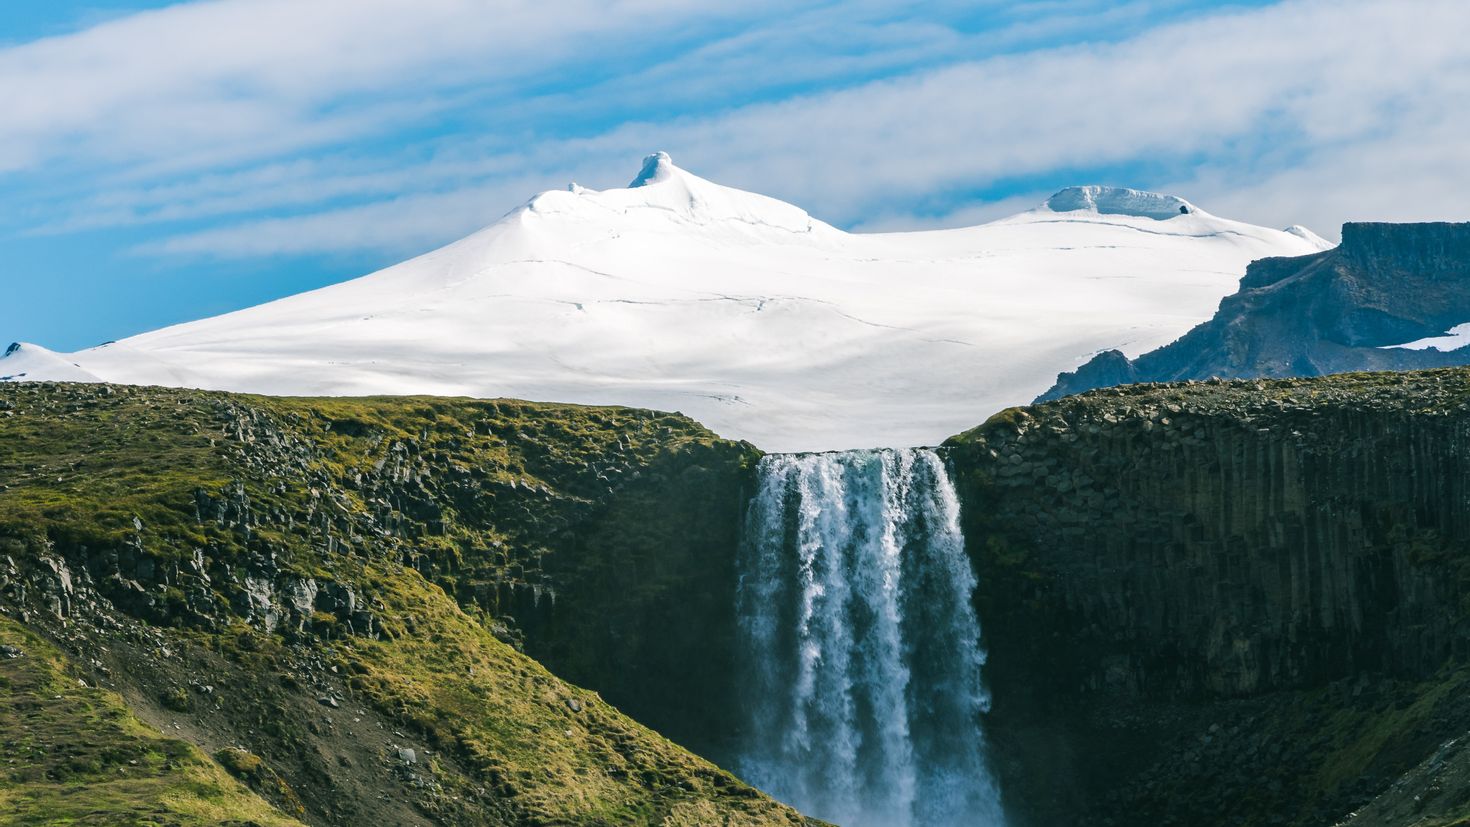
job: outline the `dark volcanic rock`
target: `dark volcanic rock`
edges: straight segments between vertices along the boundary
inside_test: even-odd
[[[1341,247],[1303,257],[1262,259],[1250,265],[1237,293],[1223,299],[1215,317],[1169,345],[1130,360],[1117,350],[1101,353],[1074,372],[1060,374],[1056,384],[1037,400],[1044,401],[1095,388],[1135,382],[1177,381],[1190,379],[1313,376],[1350,371],[1431,368],[1470,363],[1470,347],[1454,351],[1389,349],[1383,347],[1439,335],[1470,320],[1470,223],[1432,223],[1410,224],[1352,223],[1344,225]]]
[[[995,699],[991,725],[1006,789],[1021,824],[1333,825],[1470,726],[1466,671],[1470,643],[1470,370],[1453,369],[1418,373],[1355,374],[1315,379],[1226,381],[1104,389],[1002,414],[948,443],[965,507],[965,536],[980,575],[978,600],[990,656],[987,674]]]

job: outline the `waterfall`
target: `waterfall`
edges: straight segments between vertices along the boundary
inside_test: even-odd
[[[759,486],[750,504],[741,556],[737,602],[742,660],[739,671],[746,724],[739,767],[746,780],[811,815],[849,827],[997,827],[1003,824],[998,791],[988,769],[981,719],[990,702],[980,678],[984,657],[971,598],[977,581],[964,550],[957,496],[940,457],[930,449],[766,456],[759,466]]]

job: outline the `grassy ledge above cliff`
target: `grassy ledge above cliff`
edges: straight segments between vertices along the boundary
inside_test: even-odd
[[[661,677],[648,666],[690,652],[687,675],[695,687],[719,655],[728,601],[715,584],[731,561],[743,477],[757,453],[750,446],[722,441],[686,418],[641,410],[466,399],[282,399],[171,389],[55,384],[0,385],[0,611],[71,652],[88,683],[116,690],[140,719],[195,745],[265,802],[310,824],[803,824],[806,820],[619,712],[593,692],[563,682],[517,648],[550,654],[602,688],[631,694]],[[713,691],[671,701],[668,717],[682,721],[718,710],[723,698]],[[704,652],[667,643],[704,638]],[[71,792],[80,803],[93,794],[85,784]]]

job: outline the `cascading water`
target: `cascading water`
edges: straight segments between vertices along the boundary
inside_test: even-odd
[[[809,814],[850,827],[995,827],[1003,823],[998,791],[988,770],[981,718],[990,703],[980,678],[984,657],[971,597],[977,582],[963,547],[957,496],[940,457],[930,449],[766,456],[759,467],[759,487],[750,506],[741,556],[738,600],[747,738],[739,764],[745,779]]]

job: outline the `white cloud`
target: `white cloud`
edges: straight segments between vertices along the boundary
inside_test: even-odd
[[[103,189],[80,200],[68,216],[33,229],[33,234],[52,235],[106,227],[117,227],[238,215],[267,210],[310,208],[345,198],[397,198],[403,195],[445,189],[464,190],[467,184],[517,174],[513,158],[497,155],[470,158],[454,154],[429,161],[395,163],[393,159],[335,158],[304,158],[258,165],[241,170],[205,174],[148,185],[129,185]]]
[[[1344,221],[1470,221],[1470,157],[1465,136],[1470,127],[1464,115],[1450,108],[1436,112],[1428,108],[1404,113],[1383,133],[1319,149],[1287,166],[1235,175],[1205,169],[1199,176],[1176,185],[1181,189],[1199,193],[1199,198],[1214,211],[1278,227],[1300,222],[1335,240]],[[1461,83],[1460,99],[1470,100],[1470,84]]]
[[[1463,106],[1470,65],[1461,34],[1470,29],[1470,7],[1459,0],[1408,0],[1399,3],[1311,1],[1160,28],[1121,44],[1047,51],[964,64],[839,92],[746,109],[712,121],[627,127],[619,138],[659,139],[674,152],[709,159],[700,166],[718,178],[790,198],[839,221],[858,220],[886,203],[1070,169],[1148,162],[1198,166],[1198,177],[1226,180],[1238,191],[1294,168],[1317,179],[1334,171],[1317,159],[1369,160],[1368,166],[1335,171],[1380,201],[1315,210],[1324,222],[1367,212],[1394,216],[1407,208],[1391,195],[1398,188],[1437,187],[1437,179],[1454,178],[1470,164],[1470,143],[1452,137],[1470,132],[1470,108]],[[1428,147],[1425,135],[1437,136],[1431,163],[1415,162]],[[1244,217],[1275,214],[1256,208]]]
[[[55,159],[139,163],[190,160],[205,164],[266,155],[291,147],[326,143],[388,127],[434,92],[471,82],[520,83],[596,44],[617,44],[618,38],[662,32],[760,9],[758,3],[695,2],[691,0],[566,0],[556,3],[503,0],[213,0],[136,14],[76,33],[0,50],[0,171],[22,169]]]
[[[967,201],[957,207],[935,213],[920,213],[898,211],[880,212],[853,225],[850,229],[856,232],[897,232],[974,226],[1032,209],[1054,194],[1054,190],[1037,190],[993,200]]]
[[[415,195],[358,206],[334,209],[296,217],[263,219],[175,236],[138,247],[135,252],[152,255],[180,255],[206,257],[262,257],[311,253],[375,252],[396,255],[425,250],[448,239],[463,236],[499,217],[500,213],[486,205],[505,203],[540,183],[519,178],[494,186],[461,189],[448,193]]]
[[[1345,219],[1468,219],[1470,56],[1461,35],[1470,28],[1470,6],[1460,0],[1297,0],[1159,26],[1124,41],[1003,54],[1012,47],[1110,20],[1137,21],[1163,6],[1148,2],[995,4],[1011,25],[980,36],[884,15],[881,4],[810,4],[771,23],[754,4],[626,3],[611,8],[580,0],[571,5],[430,0],[412,5],[386,0],[220,0],[128,18],[77,35],[0,52],[0,105],[22,115],[0,125],[0,169],[49,157],[127,159],[134,181],[103,187],[58,228],[241,214],[239,222],[150,244],[148,251],[246,256],[352,249],[404,252],[445,241],[527,198],[537,188],[576,178],[597,187],[623,182],[646,151],[668,149],[684,166],[714,180],[787,198],[834,222],[871,229],[955,224],[1024,205],[1018,198],[976,204],[965,193],[1081,183],[1087,170],[1144,169],[1152,179],[1102,182],[1172,188],[1213,212],[1271,225],[1305,223],[1328,236]],[[581,59],[580,49],[644,48],[659,38],[738,14],[748,25],[587,88],[582,102],[558,91],[526,99],[515,115],[529,120],[633,103],[642,118],[584,137],[549,137],[533,132],[463,137],[426,155],[279,160],[179,181],[158,172],[175,166],[275,158],[299,145],[330,145],[453,105],[455,84],[516,86]],[[797,86],[829,87],[854,71],[883,77],[858,85],[688,114],[686,104],[734,87],[778,85],[784,71]],[[251,212],[283,207],[319,213],[259,220]],[[42,79],[56,94],[16,89],[20,81]],[[339,197],[373,202],[323,207]]]

